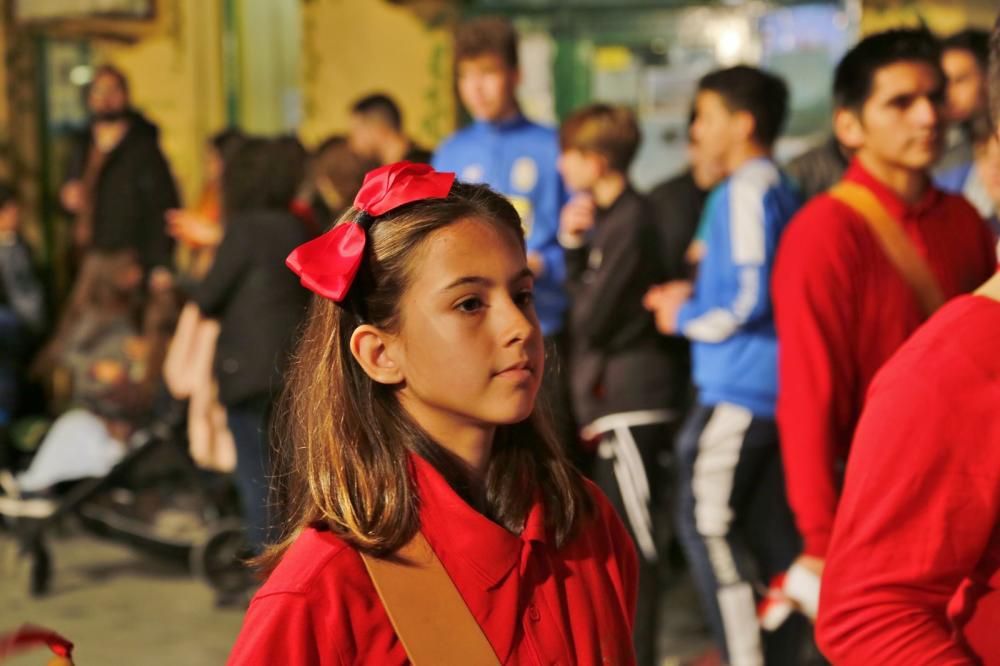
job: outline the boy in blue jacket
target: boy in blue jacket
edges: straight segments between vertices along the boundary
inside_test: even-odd
[[[584,469],[589,465],[577,445],[576,428],[571,411],[568,381],[564,368],[568,347],[564,332],[569,302],[565,286],[567,277],[563,250],[558,241],[560,211],[568,199],[557,166],[559,143],[557,130],[531,122],[522,114],[515,95],[520,76],[518,67],[517,34],[509,21],[499,17],[480,17],[462,23],[456,31],[454,53],[458,94],[464,107],[474,122],[456,132],[439,146],[433,156],[432,164],[436,170],[455,172],[461,181],[486,184],[507,197],[520,214],[525,233],[529,265],[535,276],[535,306],[546,341],[546,370],[543,391],[553,411],[558,435]]]
[[[519,80],[516,32],[506,19],[487,17],[468,21],[459,27],[455,40],[455,57],[458,91],[462,103],[475,122],[458,131],[439,146],[431,162],[436,170],[455,172],[461,181],[485,183],[511,200],[520,214],[524,225],[530,266],[536,275],[536,306],[544,335],[550,338],[562,332],[568,301],[563,285],[566,276],[563,252],[557,240],[560,211],[567,198],[557,168],[559,148],[557,130],[533,123],[523,116],[514,94]]]
[[[647,294],[647,307],[655,311],[660,332],[686,336],[692,342],[693,368],[698,400],[677,441],[680,491],[678,531],[696,577],[717,643],[732,664],[794,663],[805,626],[801,617],[763,638],[756,611],[755,589],[762,589],[771,577],[785,570],[797,555],[799,542],[785,495],[775,416],[777,385],[777,342],[769,293],[771,271],[780,235],[800,204],[799,195],[771,159],[772,146],[780,132],[787,112],[788,90],[781,79],[752,67],[740,66],[707,74],[699,83],[692,134],[702,150],[715,152],[725,165],[728,177],[710,196],[703,214],[706,249],[694,286],[687,282],[671,282]]]

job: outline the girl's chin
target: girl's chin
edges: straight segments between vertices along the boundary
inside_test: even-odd
[[[534,400],[530,404],[523,406],[519,406],[495,415],[491,420],[493,424],[498,426],[505,425],[513,425],[524,421],[529,418],[534,408]]]

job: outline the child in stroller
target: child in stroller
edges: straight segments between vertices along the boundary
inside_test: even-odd
[[[183,445],[183,424],[175,405],[164,399],[160,372],[176,309],[172,288],[152,280],[146,294],[142,269],[132,251],[94,252],[84,260],[78,282],[56,333],[35,364],[35,371],[47,379],[55,403],[64,407],[46,435],[27,469],[16,475],[6,473],[1,478],[0,513],[17,526],[22,552],[31,558],[31,592],[42,595],[50,588],[51,568],[46,536],[65,515],[72,513],[88,528],[190,564],[217,586],[234,586],[234,577],[245,576],[236,558],[242,549],[241,529],[234,503],[228,499],[225,479],[213,478],[194,467]]]

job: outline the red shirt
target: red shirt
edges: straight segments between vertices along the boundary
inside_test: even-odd
[[[494,523],[466,504],[431,466],[417,456],[412,456],[419,494],[422,531],[503,664],[634,664],[631,634],[637,591],[637,558],[631,539],[603,494],[588,482],[597,510],[575,539],[558,550],[544,528],[541,502],[532,507],[521,535],[515,535]],[[299,537],[252,601],[228,663],[270,665],[281,664],[405,664],[409,662],[357,551],[329,532],[310,528]]]
[[[855,437],[822,585],[818,636],[826,656],[839,665],[952,665],[978,663],[1000,665],[1000,345],[1000,303],[978,296],[964,296],[949,303],[912,337],[876,377]]]
[[[824,193],[811,200],[791,221],[779,245],[772,285],[779,350],[779,391],[777,414],[789,500],[808,555],[823,557],[827,549],[839,495],[840,476],[867,390],[876,372],[925,319],[913,292],[888,259],[862,217],[845,204]],[[918,203],[909,206],[854,161],[843,178],[866,186],[900,224],[933,270],[946,298],[973,290],[992,274],[996,263],[990,231],[966,200],[929,187]]]

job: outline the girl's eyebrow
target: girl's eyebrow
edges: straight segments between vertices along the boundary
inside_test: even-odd
[[[495,284],[493,280],[484,276],[471,275],[460,277],[440,290],[447,291],[460,286],[471,284],[475,284],[490,287]],[[533,273],[529,268],[525,267],[514,276],[510,281],[512,283],[517,282],[527,277],[533,277]]]

